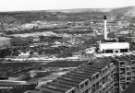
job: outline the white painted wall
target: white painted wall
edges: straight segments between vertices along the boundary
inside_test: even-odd
[[[124,49],[129,49],[130,47],[129,43],[127,42],[107,42],[105,43],[100,43],[99,45],[99,49],[100,51],[105,50],[111,49],[111,50]]]

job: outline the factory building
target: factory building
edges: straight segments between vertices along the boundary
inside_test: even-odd
[[[125,42],[102,42],[104,43],[100,43],[99,46],[99,53],[103,53],[100,55],[108,56],[115,55],[119,55],[128,54],[129,53],[129,49],[130,49],[129,43]]]
[[[31,91],[27,92],[26,90],[26,93],[116,93],[115,90],[114,84],[116,83],[114,81],[115,77],[115,73],[116,69],[114,64],[110,62],[112,60],[105,58],[102,58],[94,60],[92,62],[85,64],[80,65],[79,67],[72,71],[71,71],[68,73],[59,77],[51,82],[47,83],[48,84],[42,85],[39,89],[38,87],[38,91],[36,90]]]
[[[125,89],[129,87],[129,86],[135,79],[135,55],[129,55],[125,56],[115,57],[112,59],[117,69],[116,73],[117,77],[116,75],[116,79],[117,83],[116,81],[117,90],[120,91],[117,93],[123,93],[121,92],[125,91]]]
[[[72,70],[66,74],[63,75],[52,81],[47,83],[48,84],[43,85],[40,87],[38,89],[26,92],[27,93],[123,93],[131,85],[134,80],[135,82],[135,55],[122,55],[124,56],[111,57],[97,58],[88,63],[83,64],[76,68],[77,69]]]
[[[130,51],[130,46],[128,42],[118,42],[120,41],[114,38],[108,38],[107,25],[107,19],[108,18],[104,17],[104,41],[99,43],[97,48],[96,49],[95,58],[96,56],[96,58],[87,63],[81,65],[72,71],[59,77],[51,82],[47,83],[48,84],[43,85],[37,89],[32,91],[26,92],[27,93],[120,93],[124,92],[135,79],[135,55],[132,55]]]
[[[110,38],[108,37],[107,24],[107,19],[105,15],[104,20],[104,41],[101,42],[101,40],[98,44],[98,47],[96,52],[97,52],[95,56],[99,57],[108,56],[115,56],[126,55],[130,54],[130,44],[128,42],[122,41],[124,42],[118,42],[120,41],[116,38]]]

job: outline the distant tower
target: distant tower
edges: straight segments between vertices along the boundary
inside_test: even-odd
[[[107,40],[108,39],[107,34],[107,18],[108,17],[104,16],[104,40]]]

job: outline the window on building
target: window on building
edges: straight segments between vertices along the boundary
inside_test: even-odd
[[[85,86],[88,86],[88,81],[86,81],[85,84]]]
[[[132,79],[135,80],[135,76],[133,74]]]
[[[131,77],[127,77],[127,80],[131,80]]]
[[[135,61],[132,61],[131,59],[131,64],[135,64]]]
[[[99,79],[99,74],[98,74],[95,76],[97,80],[98,77]]]
[[[125,62],[120,62],[120,65],[125,65]]]
[[[88,89],[83,92],[84,93],[89,93],[89,89]]]
[[[127,75],[131,75],[131,72],[127,72]]]
[[[84,88],[84,84],[82,84],[81,83],[80,88]]]
[[[119,53],[119,51],[117,50],[115,50],[115,53]]]
[[[105,50],[105,53],[113,53],[113,50]]]
[[[92,89],[91,93],[93,93],[97,90],[96,89],[95,83],[92,87]]]
[[[120,49],[120,52],[124,52],[122,53],[127,52],[128,52],[128,49]]]
[[[130,67],[126,67],[126,70],[129,71],[130,69]]]
[[[128,85],[131,83],[129,82],[125,83]]]
[[[72,91],[68,92],[69,93],[75,93],[75,90],[70,90]]]
[[[75,93],[75,90],[73,90],[69,93]]]

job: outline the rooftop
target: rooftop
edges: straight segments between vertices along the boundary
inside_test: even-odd
[[[41,86],[41,90],[49,91],[53,92],[52,91],[60,92],[59,93],[68,91],[68,90],[78,86],[81,82],[92,77],[92,75],[93,75],[101,70],[101,69],[110,64],[110,62],[107,62],[110,60],[106,59],[102,58],[102,60],[100,57],[100,62],[97,60],[93,60],[93,63],[88,63],[80,65],[78,68],[74,70],[67,73],[68,74],[63,75],[60,77],[56,79],[51,82],[50,82],[45,85]]]

